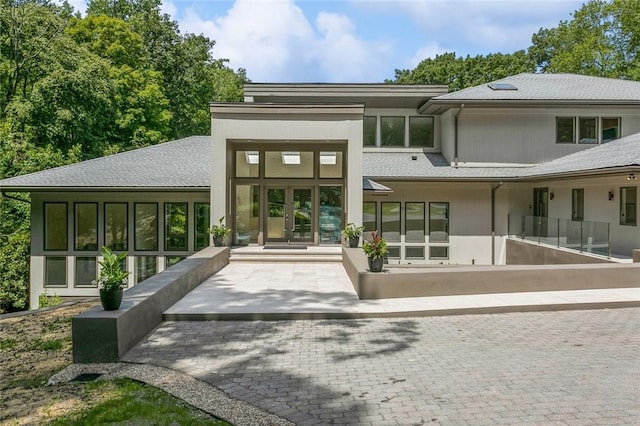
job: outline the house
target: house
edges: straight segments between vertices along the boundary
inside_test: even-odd
[[[637,224],[637,177],[640,173],[640,82],[565,74],[522,74],[452,93],[445,86],[368,84],[246,84],[244,103],[211,103],[212,136],[197,136],[0,181],[1,192],[30,191],[32,200],[31,305],[45,289],[62,296],[98,294],[93,281],[101,245],[129,253],[126,263],[135,284],[209,245],[208,226],[222,218],[233,229],[232,244],[281,245],[285,244],[330,245],[341,244],[340,231],[348,221],[364,225],[367,230],[377,230],[389,241],[389,263],[505,264],[507,260],[506,245],[510,235],[606,256],[629,256],[640,240]]]

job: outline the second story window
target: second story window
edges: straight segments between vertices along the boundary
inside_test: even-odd
[[[583,144],[598,144],[597,131],[597,118],[589,117],[579,117],[579,134],[578,143]]]
[[[556,117],[556,143],[575,143],[575,118],[571,117]]]
[[[376,140],[377,116],[365,116],[363,120],[363,146],[376,146]]]
[[[404,147],[405,133],[405,117],[401,116],[382,116],[380,124],[381,139],[380,146],[385,147]]]
[[[620,137],[620,125],[621,119],[618,117],[556,117],[556,143],[581,144],[597,144],[609,142]]]
[[[601,143],[606,143],[619,138],[620,136],[620,118],[606,118],[602,117],[601,134]]]
[[[409,147],[434,147],[433,117],[421,116],[417,116],[415,117],[409,117]]]

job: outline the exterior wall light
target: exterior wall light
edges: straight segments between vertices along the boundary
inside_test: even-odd
[[[555,196],[554,192],[551,192],[550,195],[550,200],[554,200]]]
[[[637,180],[637,178],[634,173],[629,173],[628,177],[627,178],[628,181],[632,181],[633,179],[633,181]]]
[[[614,199],[614,190],[613,192],[612,190],[608,192],[608,200],[610,201]]]

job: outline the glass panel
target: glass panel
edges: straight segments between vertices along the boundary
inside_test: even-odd
[[[187,258],[187,256],[168,256],[166,257],[165,258],[165,268],[168,268],[178,263]]]
[[[602,143],[606,143],[619,138],[620,136],[620,118],[602,118],[602,130],[601,134],[602,138]]]
[[[283,188],[269,188],[267,192],[267,239],[285,239],[285,198],[286,190]]]
[[[409,147],[434,147],[434,136],[433,117],[409,117]]]
[[[165,203],[165,251],[188,251],[188,225],[187,220],[188,216],[187,207],[187,203]]]
[[[636,225],[636,187],[624,187],[620,189],[620,225]]]
[[[376,133],[377,117],[373,116],[365,116],[363,120],[363,146],[376,146]]]
[[[343,212],[342,205],[342,186],[320,186],[320,214],[319,233],[320,243],[341,243],[342,217]]]
[[[313,238],[312,226],[313,220],[312,190],[306,188],[302,189],[298,188],[293,188],[293,216],[294,220],[293,227],[292,240],[312,240]]]
[[[236,162],[235,177],[259,177],[259,151],[236,151]]]
[[[66,257],[45,257],[45,278],[44,283],[45,287],[67,287],[66,278]]]
[[[270,178],[314,178],[314,152],[284,151],[267,151],[265,154],[265,177]]]
[[[320,178],[343,178],[343,153],[338,151],[339,152],[320,152],[320,156],[319,161],[320,162],[319,169]]]
[[[449,203],[445,202],[436,202],[432,203],[429,203],[429,242],[448,242],[449,232]]]
[[[597,120],[596,118],[579,118],[579,144],[598,144],[596,127]]]
[[[67,250],[67,238],[68,234],[67,225],[67,203],[44,203],[44,208],[45,224],[44,228],[45,240],[44,246],[46,250]]]
[[[405,205],[405,242],[425,242],[425,203],[419,202],[407,202]]]
[[[236,243],[242,245],[258,242],[258,238],[260,222],[259,220],[260,210],[260,189],[259,185],[236,185],[236,221],[235,225],[236,231]]]
[[[128,248],[128,205],[125,203],[105,203],[105,245],[112,250],[121,251],[126,251]]]
[[[572,221],[580,221],[584,219],[584,189],[572,189]]]
[[[406,247],[405,250],[405,258],[408,259],[424,259],[424,255],[425,251],[424,247]]]
[[[574,129],[575,127],[575,119],[572,117],[556,117],[556,143],[575,143]]]
[[[157,220],[157,213],[158,208],[157,203],[137,203],[134,205],[135,225],[135,250],[140,251],[152,251],[158,249]]]
[[[209,236],[210,220],[210,203],[194,203],[195,219],[195,251],[200,250],[209,246],[210,240]]]
[[[405,123],[405,117],[381,117],[381,146],[385,146],[404,147]]]
[[[98,207],[97,203],[75,203],[75,250],[80,251],[98,251],[97,234],[97,224],[98,220],[97,215]]]
[[[390,246],[392,247],[388,247],[388,251],[387,258],[398,259],[400,258],[400,247],[396,246]]]
[[[136,283],[139,283],[156,274],[157,269],[156,266],[156,256],[136,256]]]
[[[447,259],[449,258],[448,251],[448,246],[430,246],[429,249],[429,258],[432,259]]]
[[[381,236],[391,242],[400,242],[400,202],[382,202],[381,205],[382,213]]]
[[[89,286],[96,287],[91,283],[96,279],[97,273],[97,262],[95,257],[76,257],[75,272],[75,286]]]
[[[363,202],[363,225],[365,233],[369,233],[377,230],[376,202]],[[366,239],[367,234],[363,235]]]

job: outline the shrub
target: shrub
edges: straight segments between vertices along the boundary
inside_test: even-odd
[[[0,311],[9,312],[24,310],[28,308],[29,294],[29,271],[30,239],[28,231],[18,231],[10,235],[0,244]]]

